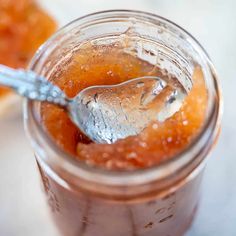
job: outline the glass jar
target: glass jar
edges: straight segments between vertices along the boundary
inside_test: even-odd
[[[145,169],[123,172],[110,171],[91,167],[80,161],[76,160],[68,154],[62,151],[48,136],[43,130],[40,120],[40,102],[26,101],[24,115],[25,126],[35,153],[36,158],[49,204],[52,210],[55,221],[62,235],[69,236],[132,236],[136,235],[149,236],[181,236],[190,226],[198,205],[201,181],[206,158],[217,138],[220,126],[221,102],[219,87],[213,65],[204,50],[192,36],[175,24],[161,17],[143,12],[121,10],[123,11],[106,11],[85,16],[74,21],[63,28],[58,32],[41,47],[32,60],[29,69],[33,70],[47,78],[56,70],[67,67],[65,66],[81,43],[94,39],[114,38],[119,37],[127,33],[137,39],[134,43],[138,56],[144,57],[151,63],[157,63],[158,67],[179,78],[180,80],[191,76],[196,65],[201,67],[208,91],[208,110],[204,127],[193,143],[178,155],[160,165]]]

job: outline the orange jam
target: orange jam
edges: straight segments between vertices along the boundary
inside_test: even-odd
[[[4,64],[8,66],[16,68],[25,67],[39,46],[55,31],[56,27],[54,20],[50,17],[42,10],[38,6],[34,1],[30,0],[1,0],[0,3],[0,64]],[[9,90],[4,88],[0,88],[0,96],[8,92]]]
[[[89,165],[115,170],[131,170],[153,166],[171,158],[188,146],[199,133],[204,122],[206,111],[208,97],[202,72],[200,68],[196,67],[193,74],[193,87],[190,93],[185,100],[180,110],[164,122],[155,122],[151,124],[138,135],[129,137],[111,144],[99,144],[91,142],[72,122],[64,110],[57,106],[45,102],[42,106],[42,121],[46,129],[50,135],[61,148]],[[164,76],[158,68],[146,62],[123,50],[119,50],[114,44],[106,47],[88,44],[81,47],[66,66],[60,73],[56,72],[50,79],[62,89],[63,89],[68,96],[73,97],[80,91],[85,88],[94,85],[107,85],[120,83],[130,79],[147,75]]]

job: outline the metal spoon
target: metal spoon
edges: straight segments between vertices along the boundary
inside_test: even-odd
[[[15,70],[6,66],[0,65],[0,85],[9,87],[16,91],[20,95],[32,100],[45,101],[56,104],[65,108],[72,120],[79,128],[83,132],[92,140],[99,143],[112,143],[119,139],[125,138],[129,136],[138,134],[152,122],[157,120],[162,122],[179,110],[184,99],[192,87],[191,80],[187,87],[182,85],[177,79],[168,81],[162,79],[158,77],[147,76],[130,80],[117,85],[107,86],[93,86],[85,89],[78,93],[78,95],[71,99],[67,97],[61,89],[46,79],[32,71],[21,70]]]

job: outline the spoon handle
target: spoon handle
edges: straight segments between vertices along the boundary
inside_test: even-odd
[[[56,104],[66,107],[70,99],[65,96],[64,92],[60,88],[53,84],[44,77],[39,75],[32,71],[28,71],[21,69],[13,69],[3,65],[0,65],[0,85],[8,87],[12,89],[20,95],[32,100],[45,101]]]

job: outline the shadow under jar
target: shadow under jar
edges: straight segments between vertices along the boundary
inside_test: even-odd
[[[144,168],[132,170],[110,170],[88,165],[82,160],[63,150],[48,134],[43,126],[40,102],[26,101],[24,115],[26,128],[33,147],[47,197],[57,226],[62,235],[72,236],[180,236],[184,234],[190,225],[197,209],[200,192],[200,186],[206,158],[217,138],[220,126],[221,104],[220,93],[214,69],[210,60],[200,45],[192,36],[175,24],[161,17],[148,13],[132,11],[107,11],[93,14],[77,19],[63,28],[43,45],[32,60],[29,69],[33,70],[51,80],[56,76],[60,81],[60,74],[65,71],[82,44],[89,42],[104,47],[122,42],[125,52],[159,68],[164,76],[172,76],[185,83],[186,78],[191,78],[196,67],[201,69],[207,91],[207,106],[206,115],[200,131],[190,144],[174,156],[156,165]]]

